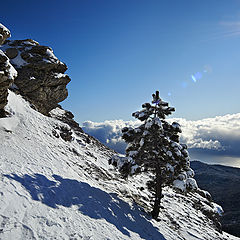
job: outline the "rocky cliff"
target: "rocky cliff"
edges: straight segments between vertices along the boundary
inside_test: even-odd
[[[3,61],[7,61],[11,63],[17,71],[17,76],[14,80],[14,88],[18,90],[22,96],[24,96],[27,100],[31,102],[38,111],[46,115],[53,109],[57,107],[58,103],[67,98],[68,92],[66,86],[70,81],[69,76],[63,73],[67,70],[67,66],[56,57],[50,47],[40,45],[39,43],[31,39],[21,40],[5,40],[11,33],[4,35],[1,48],[4,53]],[[7,96],[7,90],[13,82],[13,78],[7,82],[3,87],[0,81],[0,91],[4,91],[4,95],[5,97],[3,103],[0,107],[2,110],[6,103],[5,99]]]
[[[5,107],[7,103],[8,89],[12,84],[14,80],[14,79],[17,75],[17,73],[16,71],[10,63],[9,59],[0,49],[0,117],[4,117],[6,114],[4,108]],[[4,43],[7,38],[10,37],[10,31],[5,27],[1,24],[0,25],[0,45]]]

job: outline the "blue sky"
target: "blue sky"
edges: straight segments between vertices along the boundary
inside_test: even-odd
[[[131,113],[140,108],[142,103],[150,100],[152,92],[159,88],[161,97],[176,107],[176,112],[173,116],[193,120],[239,112],[240,68],[240,0],[205,0],[201,1],[189,0],[170,0],[166,1],[154,0],[103,0],[41,1],[24,1],[5,1],[1,3],[1,22],[11,30],[13,39],[31,38],[37,40],[40,44],[52,47],[56,56],[68,65],[68,73],[73,81],[68,85],[69,97],[62,104],[64,108],[72,111],[79,123],[87,120],[96,121],[119,119],[127,120],[132,119]]]

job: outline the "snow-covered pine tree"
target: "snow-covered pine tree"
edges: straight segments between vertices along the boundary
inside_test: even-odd
[[[152,217],[156,219],[159,215],[161,198],[163,197],[162,193],[162,189],[164,186],[173,184],[177,188],[183,191],[187,189],[193,189],[197,188],[196,181],[193,179],[194,173],[190,166],[189,157],[186,144],[179,144],[179,133],[181,133],[180,125],[175,122],[171,124],[164,119],[175,110],[173,107],[169,107],[167,102],[164,102],[159,96],[159,91],[156,91],[156,93],[152,95],[153,97],[152,103],[146,103],[142,105],[143,110],[132,113],[133,116],[143,122],[140,126],[134,129],[130,127],[126,127],[122,129],[122,137],[128,144],[126,151],[126,157],[113,156],[109,161],[109,163],[117,166],[123,177],[141,172],[151,172],[152,180],[148,182],[148,187],[154,196],[154,201],[152,213]]]

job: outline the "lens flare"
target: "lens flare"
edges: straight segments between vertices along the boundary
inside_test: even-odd
[[[193,82],[195,83],[202,78],[202,73],[200,72],[198,72],[192,75],[191,76]]]
[[[197,81],[197,80],[194,75],[191,75],[192,81],[196,83]]]

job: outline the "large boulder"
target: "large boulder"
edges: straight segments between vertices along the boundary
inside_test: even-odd
[[[18,75],[14,82],[15,85],[20,93],[28,99],[35,107],[38,111],[46,115],[48,115],[51,110],[58,106],[58,103],[67,98],[68,92],[66,86],[70,81],[69,76],[63,73],[67,70],[67,66],[63,63],[53,54],[53,50],[49,47],[40,45],[38,42],[30,39],[25,40],[5,41],[4,45],[1,46],[2,49],[9,58],[12,65],[16,68]]]

